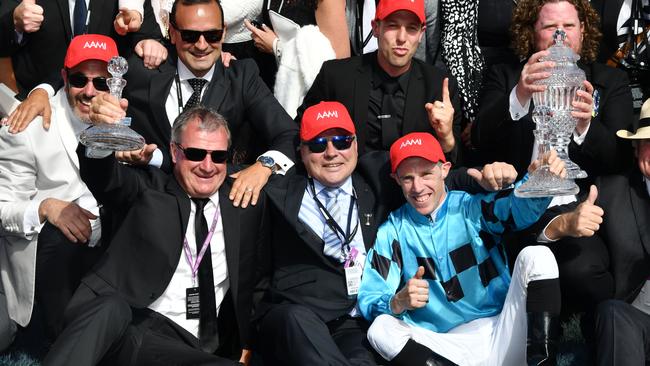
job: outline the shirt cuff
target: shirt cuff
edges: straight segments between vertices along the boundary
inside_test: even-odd
[[[140,0],[119,0],[119,9],[123,9],[134,10],[140,13],[141,17],[141,19],[144,19],[144,12],[143,5],[144,1]]]
[[[158,168],[162,167],[163,159],[163,155],[160,149],[158,148],[153,152],[152,157],[148,165],[157,167]]]
[[[49,99],[50,99],[55,96],[55,91],[50,84],[45,83],[41,83],[35,87],[29,92],[28,96],[36,90],[38,89],[42,89],[46,91]]]
[[[557,241],[560,239],[551,239],[546,236],[545,232],[549,225],[554,221],[560,217],[560,215],[558,215],[553,218],[544,228],[537,238],[537,242],[543,244],[548,243],[552,243]]]
[[[511,91],[509,98],[509,110],[512,121],[516,121],[527,115],[529,110],[531,101],[529,99],[526,104],[522,106],[519,101],[516,94],[516,85]]]
[[[32,236],[39,233],[43,225],[40,221],[38,211],[42,200],[32,200],[27,207],[24,214],[23,221],[23,227],[24,233],[26,238],[31,239]]]
[[[584,141],[589,130],[591,124],[590,123],[582,134],[578,135],[574,129],[573,136],[573,140],[576,144],[580,146]]]
[[[294,162],[281,152],[274,150],[270,150],[259,156],[266,156],[271,157],[279,168],[275,172],[275,174],[285,175],[289,169],[290,169],[294,166]]]

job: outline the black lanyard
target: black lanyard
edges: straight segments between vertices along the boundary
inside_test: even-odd
[[[354,229],[350,232],[353,210],[356,198],[356,194],[353,194],[350,200],[350,204],[347,219],[346,231],[345,233],[327,209],[317,197],[314,184],[313,179],[309,178],[308,182],[312,192],[312,196],[328,226],[337,236],[341,241],[341,254],[344,260],[350,250],[350,244],[357,232],[359,224],[359,220],[357,220]]]
[[[181,86],[180,79],[178,73],[179,72],[176,72],[175,77],[176,88],[177,94],[178,108],[178,112],[179,116],[182,112],[183,108],[183,102],[181,90]]]

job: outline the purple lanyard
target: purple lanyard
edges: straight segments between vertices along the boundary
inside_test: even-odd
[[[192,264],[192,258],[191,253],[187,239],[185,236],[183,243],[185,255],[187,261],[190,266],[192,273],[192,281],[196,280],[195,279],[198,268],[209,245],[218,221],[219,210],[219,206],[217,205],[212,223],[210,229],[201,249],[197,256],[196,261]],[[203,212],[200,213],[196,212],[195,215],[199,214],[203,214]]]

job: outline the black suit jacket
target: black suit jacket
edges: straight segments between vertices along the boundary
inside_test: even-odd
[[[631,164],[633,157],[629,143],[618,138],[615,133],[620,129],[633,130],[632,98],[626,73],[597,63],[583,65],[579,64],[585,72],[586,76],[600,95],[600,105],[597,116],[593,117],[584,142],[579,146],[572,140],[569,146],[569,157],[587,172],[590,178],[578,182],[586,184],[597,176],[625,171]],[[517,121],[512,120],[509,110],[509,96],[519,79],[523,64],[501,64],[491,68],[484,80],[480,108],[473,131],[473,142],[479,149],[483,157],[489,161],[499,160],[513,164],[521,176],[526,172],[531,159],[534,142],[533,132],[535,125],[531,116],[533,104],[528,114]]]
[[[331,60],[325,62],[311,87],[297,111],[296,121],[300,121],[306,108],[322,101],[338,101],[345,105],[354,121],[359,143],[358,147],[360,156],[364,154],[367,135],[367,124],[369,97],[372,75],[372,65],[377,56],[376,51],[365,55],[341,60]],[[394,139],[411,132],[428,132],[436,135],[430,124],[424,105],[429,102],[442,101],[442,85],[445,77],[450,77],[449,87],[450,95],[455,112],[453,123],[453,132],[456,144],[453,150],[446,154],[448,160],[457,164],[458,146],[460,142],[461,115],[460,102],[457,85],[453,77],[443,70],[425,63],[417,59],[413,59],[408,89],[406,95],[402,129]]]
[[[259,71],[253,60],[232,61],[229,67],[225,68],[219,59],[215,65],[214,75],[202,98],[202,104],[216,110],[227,119],[233,141],[231,150],[233,160],[237,163],[249,163],[254,161],[260,153],[270,149],[280,151],[291,159],[295,159],[294,143],[298,133],[297,127],[275,98],[259,76]],[[127,114],[133,119],[131,128],[143,135],[147,143],[155,143],[162,150],[164,158],[163,170],[170,170],[171,162],[169,147],[171,136],[171,123],[166,116],[165,103],[172,87],[176,73],[177,55],[171,51],[168,61],[155,70],[149,70],[144,67],[141,60],[134,55],[129,60],[130,72],[126,74],[127,84],[123,96],[129,100]],[[172,90],[175,96],[177,91]]]
[[[632,302],[650,275],[650,200],[645,183],[642,176],[636,168],[620,175],[599,176],[594,183],[598,190],[598,196],[595,204],[604,210],[603,222],[600,228],[590,240],[602,241],[609,251],[609,270],[614,280],[614,298],[625,301]],[[531,238],[536,238],[551,220],[560,214],[573,211],[582,200],[574,203],[550,208],[531,229]]]
[[[133,308],[144,308],[156,300],[166,289],[176,269],[179,259],[182,255],[182,245],[190,212],[190,200],[172,175],[167,174],[156,168],[148,167],[143,169],[128,167],[118,163],[112,156],[102,159],[89,159],[84,156],[84,148],[80,146],[78,150],[81,177],[99,202],[111,210],[122,206],[127,213],[105,254],[94,268],[82,281],[98,295],[119,293]],[[231,296],[242,347],[249,342],[249,320],[253,306],[253,292],[257,282],[257,256],[267,237],[264,215],[265,209],[265,199],[259,200],[257,205],[244,209],[234,207],[228,197],[231,182],[228,178],[219,191],[220,210],[223,223],[225,247]]]
[[[43,8],[44,19],[39,30],[32,33],[24,33],[20,45],[16,41],[13,20],[13,10],[20,4],[20,0],[3,0],[0,6],[0,55],[11,56],[17,84],[23,96],[39,83],[48,82],[54,85],[54,90],[58,90],[60,83],[60,73],[68,46],[73,34],[70,19],[68,0],[37,0],[36,3]],[[145,2],[145,11],[143,24],[139,32],[122,37],[114,31],[113,21],[118,11],[118,0],[91,0],[89,6],[90,15],[87,33],[108,35],[117,41],[121,56],[128,56],[137,42],[144,38],[161,38],[160,31],[155,21],[151,7],[150,2]]]
[[[299,220],[298,216],[307,183],[307,175],[303,172],[295,172],[295,168],[290,175],[270,181],[265,188],[269,199],[273,230],[272,241],[265,270],[270,276],[270,287],[260,306],[259,316],[261,316],[274,304],[292,303],[306,306],[316,313],[326,322],[347,314],[356,303],[356,298],[348,298],[346,288],[343,266],[323,254],[324,243],[320,236]],[[378,200],[370,186],[360,174],[356,172],[352,176],[352,181],[357,197],[359,221],[366,251],[373,245],[378,227],[388,215],[387,207]]]

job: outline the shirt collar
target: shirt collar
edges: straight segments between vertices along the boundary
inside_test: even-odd
[[[387,74],[380,66],[375,56],[373,59],[372,76],[371,81],[372,79],[373,88],[380,88],[383,83],[388,80],[392,79],[396,79],[400,86],[402,92],[406,93],[408,86],[409,81],[412,67],[411,67],[404,73],[394,78]]]
[[[178,59],[177,68],[179,79],[183,81],[194,78],[197,78],[187,67],[180,59]],[[215,68],[215,64],[213,64],[209,71],[205,75],[199,78],[206,79],[209,83],[213,76]]]
[[[340,189],[345,193],[350,196],[353,196],[353,188],[351,176],[346,179],[342,185],[338,187]],[[328,188],[327,187],[320,183],[318,180],[314,179],[314,188],[316,193],[317,191],[317,195],[320,195],[324,189]]]

